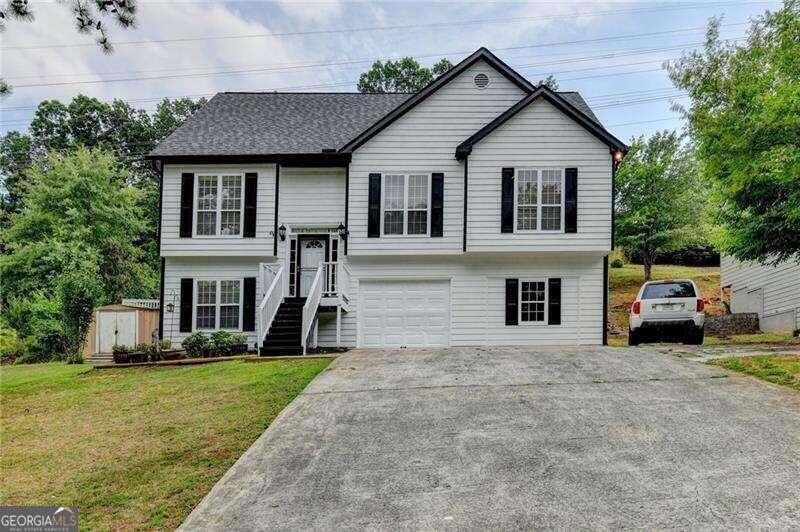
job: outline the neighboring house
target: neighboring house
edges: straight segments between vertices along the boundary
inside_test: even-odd
[[[579,94],[534,86],[483,47],[416,94],[286,93],[219,93],[148,155],[162,172],[162,302],[175,305],[175,314],[162,317],[163,336],[177,342],[193,331],[224,329],[248,332],[249,343],[265,346],[264,353],[302,352],[308,345],[334,346],[561,345],[604,344],[607,307],[607,256],[612,246],[613,167],[627,147],[604,129]]]
[[[800,329],[800,263],[788,261],[775,266],[739,262],[731,257],[723,255],[721,259],[721,287],[731,289],[731,312],[754,312],[759,314],[760,327],[764,331],[792,331]]]

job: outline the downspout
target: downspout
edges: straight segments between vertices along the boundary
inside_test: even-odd
[[[279,205],[279,192],[280,170],[280,163],[276,161],[275,170],[275,204],[274,213],[273,236],[273,254],[277,260],[278,238],[278,227]]]
[[[159,315],[158,332],[159,340],[164,339],[163,325],[164,321],[164,298],[165,288],[164,284],[165,276],[165,260],[161,255],[161,234],[163,215],[163,188],[164,190],[163,175],[164,166],[162,160],[156,159],[153,162],[153,169],[158,173],[159,183],[159,199],[158,203],[159,215],[157,231],[157,249],[160,260],[159,300]]]
[[[464,157],[464,181],[463,204],[463,221],[462,236],[463,240],[462,247],[462,252],[466,254],[467,248],[467,222],[468,200],[468,155]]]

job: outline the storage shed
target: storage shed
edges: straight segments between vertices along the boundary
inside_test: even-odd
[[[146,300],[123,300],[122,304],[111,304],[96,309],[87,337],[87,343],[83,353],[87,358],[98,359],[111,359],[113,345],[124,345],[133,346],[144,343],[152,343],[154,335],[158,331],[159,314],[158,301]]]

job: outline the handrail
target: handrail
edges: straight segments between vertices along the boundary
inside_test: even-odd
[[[281,304],[284,298],[284,293],[285,283],[282,281],[285,274],[285,268],[281,265],[278,269],[271,283],[262,300],[256,310],[256,314],[258,341],[258,346],[262,345]]]
[[[341,295],[347,298],[347,294],[349,285],[349,277],[350,271],[346,264],[339,262],[324,262],[323,265],[325,266],[323,296],[326,297],[337,297]]]
[[[325,270],[325,264],[321,263],[318,267],[302,310],[302,318],[301,341],[302,351],[305,356],[307,345],[307,339],[310,332],[319,307],[320,302],[323,294],[324,283],[323,278]]]

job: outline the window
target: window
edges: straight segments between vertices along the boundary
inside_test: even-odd
[[[428,235],[428,229],[430,194],[430,174],[386,174],[383,179],[382,189],[383,197],[383,209],[382,222],[384,235]]]
[[[196,289],[195,329],[227,329],[236,330],[240,329],[241,317],[241,280],[223,280],[219,281],[209,280],[196,280]]]
[[[646,285],[645,289],[642,295],[641,299],[658,299],[681,298],[686,298],[697,297],[693,286],[690,282],[682,281],[677,282],[669,282],[655,283]]]
[[[516,177],[515,196],[516,213],[515,218],[515,231],[521,232],[540,231],[561,231],[563,227],[563,169],[519,169]]]
[[[195,234],[199,236],[235,236],[241,234],[241,226],[243,202],[243,179],[241,175],[197,175],[196,208],[197,212]]]
[[[544,280],[534,280],[524,281],[519,282],[519,303],[520,323],[526,322],[533,323],[546,323],[547,282]]]

